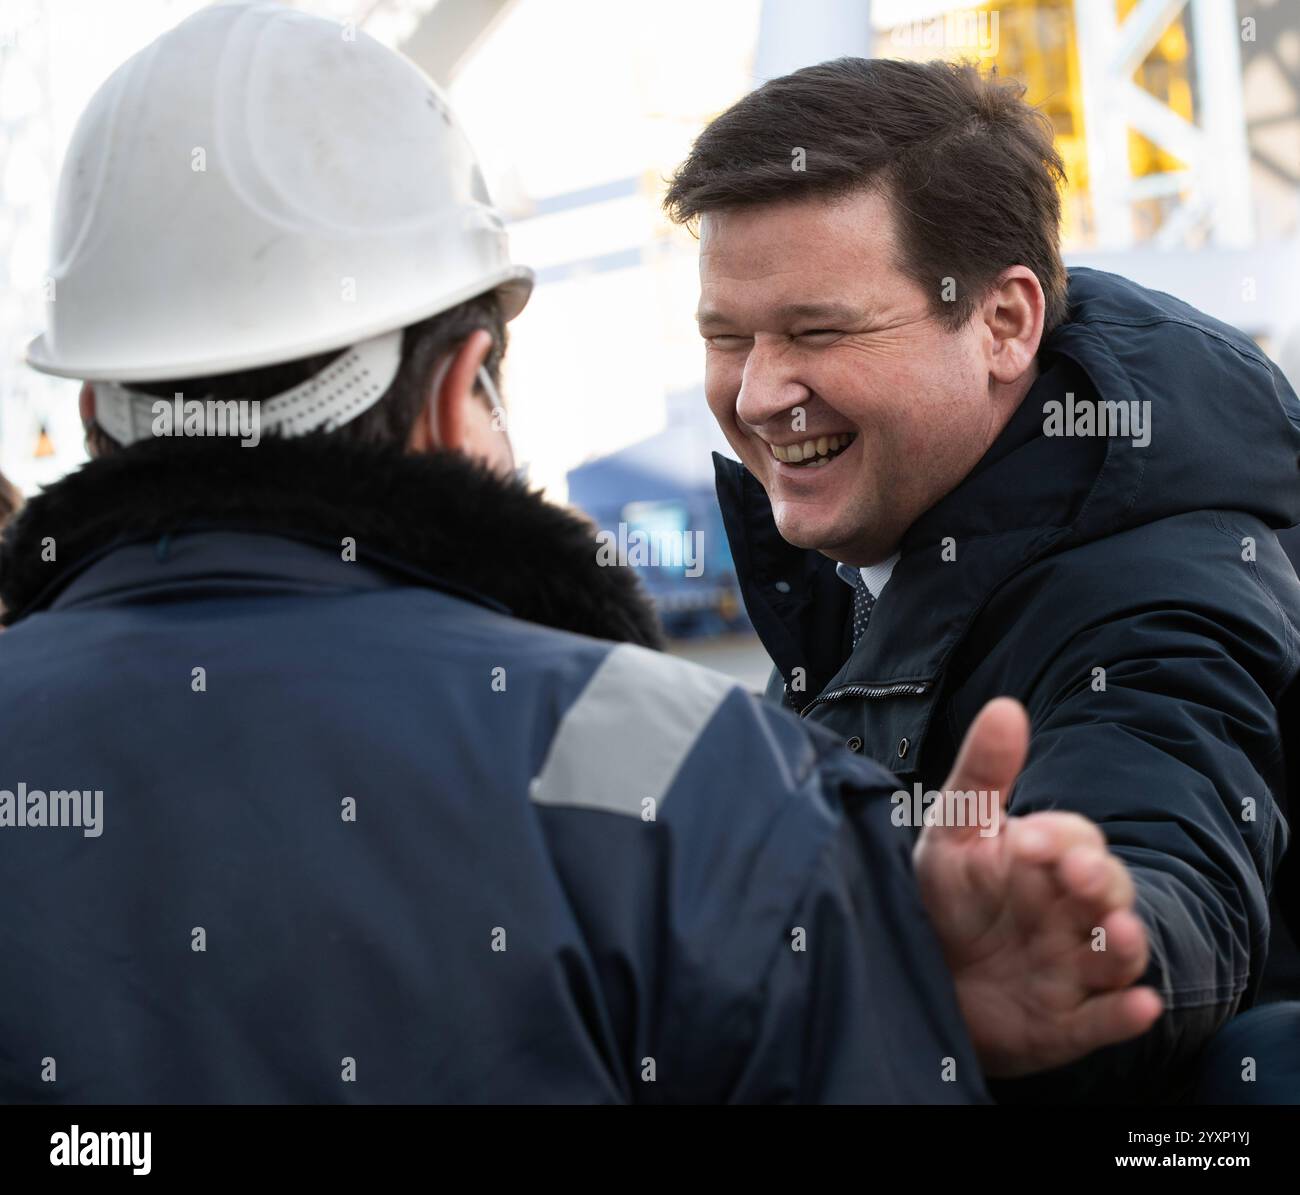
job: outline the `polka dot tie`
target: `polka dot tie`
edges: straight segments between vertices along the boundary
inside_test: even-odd
[[[867,627],[870,615],[875,603],[875,597],[859,575],[854,587],[853,608],[852,646],[856,647]]]

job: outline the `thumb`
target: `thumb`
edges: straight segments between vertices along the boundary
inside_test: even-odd
[[[944,784],[944,791],[987,791],[995,793],[999,813],[1004,813],[1008,795],[1026,760],[1029,744],[1029,719],[1024,707],[1013,698],[999,697],[988,702],[975,718],[966,734],[951,772]],[[975,833],[978,826],[953,827],[957,833]]]

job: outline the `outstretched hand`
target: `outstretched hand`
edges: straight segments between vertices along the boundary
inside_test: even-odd
[[[1144,972],[1149,954],[1145,927],[1134,911],[1135,889],[1124,863],[1109,851],[1100,828],[1082,816],[1064,812],[1040,812],[1013,818],[1006,815],[1007,797],[1028,753],[1029,725],[1024,708],[1008,697],[988,703],[970,727],[943,792],[982,790],[997,794],[998,833],[983,837],[977,825],[927,824],[913,854],[921,893],[954,978],[958,1000],[978,1055],[990,1077],[1011,1077],[1063,1065],[1097,1049],[1142,1034],[1161,1015],[1162,1001],[1152,988],[1131,986]]]

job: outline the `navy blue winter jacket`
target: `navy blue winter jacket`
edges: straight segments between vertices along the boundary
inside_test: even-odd
[[[890,825],[892,776],[713,673],[655,651],[657,627],[626,570],[598,567],[592,527],[452,457],[408,458],[318,438],[296,443],[146,443],[93,462],[31,502],[0,549],[0,592],[9,620],[0,651],[0,1101],[979,1101],[987,1098],[942,958],[912,880],[909,837]]]
[[[1011,812],[1072,809],[1098,822],[1133,875],[1152,947],[1147,981],[1163,994],[1168,1011],[1148,1034],[1050,1075],[1000,1087],[1002,1098],[1168,1099],[1187,1090],[1199,1051],[1215,1029],[1262,994],[1298,996],[1295,952],[1279,906],[1270,915],[1268,894],[1275,881],[1294,909],[1295,880],[1278,872],[1287,839],[1288,772],[1300,751],[1293,685],[1300,667],[1300,584],[1274,533],[1300,521],[1300,402],[1278,369],[1248,337],[1170,297],[1109,274],[1080,268],[1070,272],[1069,315],[1039,350],[1040,375],[1001,435],[966,479],[911,526],[862,640],[850,651],[850,591],[827,558],[782,541],[763,488],[736,462],[717,457],[718,492],[748,611],[777,668],[769,693],[898,774],[904,786],[941,784],[970,721],[989,698],[1010,694],[1025,703],[1033,720],[1030,759],[1011,796]],[[1119,404],[1150,419],[1127,435],[1060,435],[1087,430],[1081,410],[1096,403]],[[1092,407],[1110,429],[1114,409]]]

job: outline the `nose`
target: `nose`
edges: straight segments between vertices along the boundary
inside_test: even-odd
[[[751,428],[760,429],[806,401],[810,394],[808,388],[793,377],[790,366],[777,347],[756,341],[746,358],[736,405],[737,418]]]

